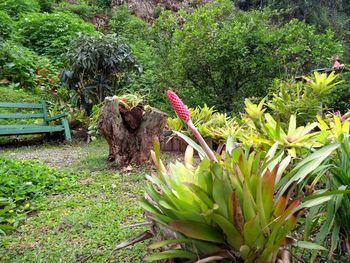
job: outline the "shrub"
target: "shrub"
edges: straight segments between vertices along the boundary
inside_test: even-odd
[[[201,104],[205,101],[217,106],[222,110],[237,111],[242,110],[242,105],[236,105],[238,101],[243,102],[241,98],[253,96],[265,96],[269,85],[274,78],[283,78],[287,76],[309,72],[314,67],[328,64],[328,58],[335,53],[341,53],[341,44],[334,39],[333,34],[329,31],[323,34],[318,34],[315,28],[307,25],[303,22],[295,20],[283,25],[273,24],[270,18],[272,14],[268,11],[255,11],[245,12],[234,10],[230,1],[215,1],[215,3],[206,5],[187,15],[183,28],[174,30],[169,62],[170,68],[167,79],[171,87],[178,87],[179,91],[186,95],[185,99],[192,103],[196,102]]]
[[[9,16],[5,12],[1,11],[0,12],[0,41],[3,40],[10,38],[11,35],[13,30],[13,22]]]
[[[67,86],[75,92],[75,94],[72,99],[75,105],[84,107],[89,115],[93,104],[101,103],[105,96],[115,94],[127,78],[124,74],[137,68],[136,62],[127,45],[123,44],[115,35],[108,35],[99,37],[89,36],[83,36],[75,42],[75,48],[72,48],[67,55],[68,63],[67,69],[62,72],[61,79]]]
[[[40,87],[46,91],[55,85],[58,81],[57,72],[59,71],[47,57],[39,56],[34,52],[20,45],[14,43],[10,41],[6,41],[0,45],[0,77],[7,79],[12,82],[17,83],[22,87],[26,89],[32,89],[36,87]]]
[[[20,39],[24,46],[32,49],[38,53],[61,57],[65,54],[73,40],[77,38],[81,34],[94,34],[94,25],[85,22],[80,18],[73,14],[59,12],[57,13],[31,13],[22,17],[16,25]]]
[[[15,228],[21,220],[25,219],[25,215],[29,212],[35,210],[35,202],[37,198],[51,191],[60,191],[74,184],[76,178],[65,172],[59,172],[44,165],[36,161],[24,161],[10,160],[0,156],[0,233],[4,234],[4,230]]]
[[[21,14],[24,13],[33,12],[37,12],[41,9],[37,0],[2,0],[0,3],[0,10],[7,12],[11,17],[17,17]]]

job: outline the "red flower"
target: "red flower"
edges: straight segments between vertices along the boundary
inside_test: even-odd
[[[181,119],[187,123],[190,119],[190,116],[189,111],[185,104],[182,101],[173,91],[169,90],[167,92],[167,96],[173,108],[179,117]]]

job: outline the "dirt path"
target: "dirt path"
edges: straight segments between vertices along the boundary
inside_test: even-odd
[[[64,145],[52,146],[43,145],[41,146],[22,147],[11,149],[6,149],[4,155],[10,159],[25,160],[38,160],[50,166],[63,168],[64,167],[69,167],[77,163],[80,159],[85,157],[86,153],[84,150],[84,145]]]

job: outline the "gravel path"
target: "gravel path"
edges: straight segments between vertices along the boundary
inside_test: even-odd
[[[57,167],[68,167],[73,165],[78,162],[85,153],[81,145],[60,145],[59,147],[49,148],[43,146],[18,149],[12,151],[7,149],[5,156],[11,159],[28,160],[38,160],[50,166]]]

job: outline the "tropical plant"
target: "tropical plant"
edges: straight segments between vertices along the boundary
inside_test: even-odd
[[[71,49],[67,55],[68,64],[66,69],[61,74],[61,81],[75,93],[72,99],[73,105],[82,106],[90,115],[92,105],[100,103],[104,100],[105,96],[116,94],[121,87],[123,82],[127,80],[126,73],[136,69],[141,70],[138,66],[133,56],[130,52],[129,47],[123,43],[114,35],[108,35],[99,37],[89,36],[81,36],[75,43],[75,48]]]
[[[324,143],[328,143],[336,141],[337,142],[343,140],[344,134],[350,134],[350,124],[349,113],[342,115],[338,114],[332,114],[327,118],[324,119],[319,116],[317,116],[318,123],[318,127],[320,130],[320,138]]]
[[[312,208],[308,216],[306,217],[304,235],[304,239],[309,240],[313,234],[317,243],[323,244],[329,248],[327,256],[329,261],[330,259],[335,257],[334,253],[337,248],[342,252],[338,253],[338,257],[346,257],[343,252],[346,252],[349,257],[350,253],[349,235],[350,227],[350,214],[348,208],[350,204],[350,193],[343,193],[345,194],[335,196],[325,205],[320,205]],[[349,190],[350,184],[350,140],[349,133],[343,133],[339,138],[334,138],[342,143],[331,160],[331,167],[328,172],[328,176],[323,179],[325,187],[334,191],[341,190]],[[315,178],[314,182],[310,185],[312,189],[321,178]],[[313,253],[310,262],[314,262],[316,257],[317,253]]]
[[[338,146],[337,144],[326,146],[305,158],[292,169],[291,164],[291,155],[283,157],[283,152],[277,151],[277,142],[267,152],[249,147],[241,147],[235,148],[233,138],[229,138],[226,147],[226,155],[214,157],[192,125],[188,110],[175,95],[167,93],[175,110],[180,118],[191,127],[196,137],[204,148],[203,149],[188,137],[181,135],[190,145],[186,151],[184,164],[179,163],[171,164],[167,169],[160,158],[159,144],[155,142],[155,151],[151,154],[158,171],[158,175],[147,176],[149,183],[147,187],[147,195],[141,202],[142,207],[149,213],[149,217],[169,230],[174,231],[173,238],[153,243],[150,248],[160,248],[170,244],[177,244],[176,249],[168,250],[150,255],[145,259],[152,260],[157,260],[169,258],[181,258],[202,260],[201,262],[226,259],[254,262],[273,263],[289,259],[290,255],[285,250],[287,245],[293,243],[288,236],[296,225],[298,219],[306,209],[327,201],[331,198],[323,193],[304,197],[301,192],[295,194],[296,184],[303,183],[308,174],[325,172],[321,164]],[[193,148],[197,150],[203,159],[196,167],[193,163]],[[306,242],[296,242],[299,246],[317,249],[324,249],[320,246]]]
[[[262,102],[258,106],[247,99],[245,102],[247,114],[243,114],[242,118],[248,127],[239,139],[242,142],[249,145],[257,145],[255,146],[266,145],[271,146],[277,142],[280,147],[288,152],[292,157],[300,156],[304,151],[309,152],[311,149],[320,147],[324,144],[320,142],[318,137],[319,133],[313,130],[317,127],[317,122],[309,123],[304,126],[297,126],[296,115],[290,115],[288,123],[277,121],[272,117],[270,113],[264,113],[265,109]]]
[[[275,80],[271,86],[269,90],[270,98],[266,102],[266,106],[271,110],[270,112],[273,116],[275,118],[281,122],[288,122],[291,115],[296,115],[298,125],[305,125],[306,123],[315,121],[316,114],[320,111],[320,103],[322,102],[321,98],[317,97],[313,92],[310,93],[306,86],[303,82],[299,81],[289,80],[285,81],[281,80]]]

